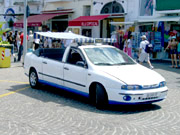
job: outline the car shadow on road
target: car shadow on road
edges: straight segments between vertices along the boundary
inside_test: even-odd
[[[180,88],[180,78],[176,78],[177,80],[177,82],[175,82],[179,85],[178,86],[176,86]]]
[[[97,113],[104,114],[110,114],[119,115],[128,114],[132,114],[150,111],[153,111],[161,109],[161,107],[160,106],[155,104],[145,105],[111,105],[106,108],[107,109],[101,110],[96,109],[96,107],[90,103],[88,98],[72,93],[67,91],[49,86],[45,85],[43,85],[38,89],[26,88],[28,89],[24,90],[17,92],[24,95],[35,99],[46,103],[51,102],[53,102],[57,104],[57,107],[70,107],[82,110],[84,111]],[[23,85],[19,85],[11,86],[13,88],[8,90],[10,91],[14,91],[17,89],[28,87],[30,85],[25,84]]]
[[[157,59],[156,61],[152,61],[152,66],[153,64],[155,71],[157,69],[161,69],[167,71],[173,72],[179,74],[180,74],[180,67],[176,68],[172,68],[171,66],[171,62],[168,62],[159,60],[159,62]],[[147,64],[144,65],[147,66]]]

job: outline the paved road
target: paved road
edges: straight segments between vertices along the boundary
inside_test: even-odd
[[[11,68],[6,68],[0,69],[0,135],[179,135],[180,133],[180,69],[174,69],[170,68],[170,63],[153,63],[155,68],[154,70],[158,72],[166,78],[168,87],[169,87],[168,98],[164,101],[152,105],[146,106],[113,106],[108,109],[103,111],[97,110],[94,106],[90,105],[87,99],[79,96],[50,87],[45,86],[37,90],[29,88],[28,79],[24,74],[21,63],[12,63]]]

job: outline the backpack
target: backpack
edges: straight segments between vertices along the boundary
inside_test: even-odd
[[[146,43],[145,52],[148,53],[152,53],[153,51],[153,45],[149,43],[147,45]]]

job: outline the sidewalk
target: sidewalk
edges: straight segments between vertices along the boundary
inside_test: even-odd
[[[152,63],[153,61],[156,62],[160,62],[171,63],[171,59],[151,59]]]
[[[22,65],[23,61],[21,57],[21,61],[17,61],[18,58],[17,53],[14,53],[14,56],[11,56],[11,67],[23,67],[23,63]]]
[[[158,62],[170,63],[171,65],[171,59],[151,59],[152,63],[153,61]],[[179,59],[177,59],[177,62],[179,66]]]

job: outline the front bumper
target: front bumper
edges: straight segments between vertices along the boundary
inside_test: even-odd
[[[120,90],[122,91],[112,89],[107,92],[108,94],[109,104],[138,104],[151,103],[160,101],[166,98],[167,96],[168,89],[167,87],[163,87],[161,88],[145,90],[130,90],[132,91],[126,90]]]

